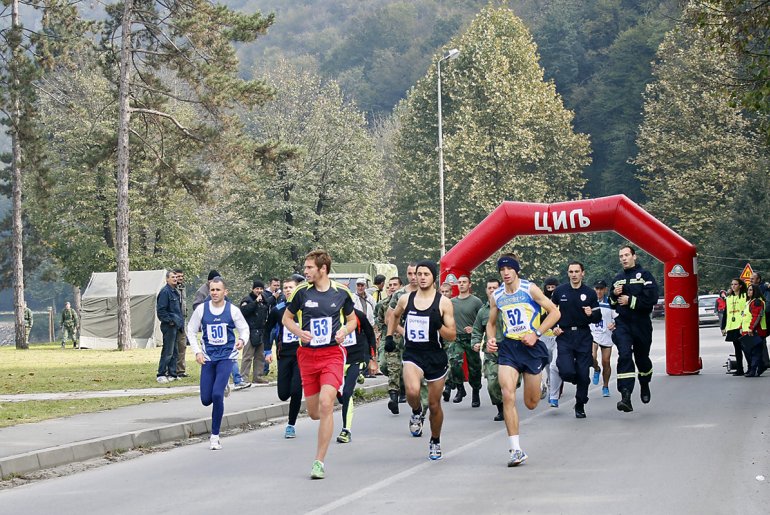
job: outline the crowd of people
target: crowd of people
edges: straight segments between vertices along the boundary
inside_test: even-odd
[[[366,374],[385,373],[388,377],[388,411],[396,416],[405,402],[410,410],[408,425],[411,436],[420,437],[427,417],[429,426],[428,458],[442,460],[441,433],[444,416],[442,402],[463,403],[469,385],[472,408],[481,407],[481,376],[486,377],[489,400],[498,409],[492,420],[504,422],[508,433],[508,466],[515,467],[528,460],[520,441],[516,394],[521,387],[525,406],[532,411],[548,395],[549,405],[558,409],[564,383],[575,384],[575,417],[585,419],[589,384],[602,382],[602,396],[609,397],[612,346],[617,348],[618,411],[633,412],[631,396],[638,379],[642,403],[651,401],[652,362],[649,357],[652,334],[650,312],[658,297],[658,287],[651,274],[637,263],[635,249],[624,245],[618,252],[623,269],[609,284],[599,279],[591,288],[584,284],[585,267],[575,260],[567,265],[568,284],[549,277],[542,288],[524,277],[516,255],[503,253],[497,260],[498,277],[487,279],[484,300],[472,294],[468,275],[461,275],[455,284],[437,284],[439,276],[436,262],[421,261],[408,264],[406,285],[397,277],[376,277],[372,289],[362,280],[354,292],[329,278],[332,257],[320,249],[306,255],[303,275],[271,280],[268,286],[256,279],[251,292],[236,305],[227,300],[228,285],[215,269],[196,293],[189,321],[185,324],[183,275],[180,269],[167,272],[167,286],[158,295],[158,310],[164,342],[157,377],[162,384],[184,374],[182,339],[190,345],[201,370],[200,398],[204,406],[212,405],[211,450],[221,449],[219,432],[230,375],[236,388],[265,381],[266,367],[276,356],[278,398],[290,401],[289,419],[283,436],[296,438],[295,425],[304,393],[309,418],[319,421],[317,450],[311,469],[311,479],[325,478],[325,459],[333,434],[333,412],[336,401],[342,405],[342,429],[336,440],[344,444],[352,441],[353,391]]]
[[[758,377],[770,366],[766,338],[768,333],[767,329],[766,314],[770,308],[770,288],[762,279],[761,274],[753,273],[747,286],[740,278],[733,278],[727,292],[719,295],[716,310],[719,315],[722,334],[727,342],[732,343],[735,352],[736,368],[733,376]]]

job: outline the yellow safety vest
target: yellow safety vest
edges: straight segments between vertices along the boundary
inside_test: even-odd
[[[746,302],[744,308],[742,312],[742,317],[741,332],[751,332],[751,323],[753,317],[750,310],[751,305],[753,301],[751,302]],[[762,309],[760,315],[760,322],[758,326],[759,329],[766,330],[765,304],[762,299],[758,299],[762,304]]]
[[[741,327],[743,312],[746,305],[746,296],[742,294],[740,295],[729,295],[726,299],[726,310],[724,315],[726,319],[725,331],[740,329]]]

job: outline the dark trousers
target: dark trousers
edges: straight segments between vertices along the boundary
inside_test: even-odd
[[[343,381],[342,394],[341,404],[342,402],[342,416],[343,428],[350,429],[352,422],[353,407],[352,400],[353,393],[356,386],[359,375],[364,368],[364,364],[360,363],[355,363],[347,365]]]
[[[283,401],[290,399],[288,421],[288,425],[294,425],[301,407],[302,395],[302,384],[299,366],[296,355],[296,351],[291,353],[280,353],[278,361],[277,384],[277,391],[279,399]]]
[[[568,329],[556,338],[557,346],[557,356],[556,363],[562,380],[576,385],[576,402],[584,404],[588,402],[588,391],[590,380],[589,369],[593,363],[592,350],[593,339],[589,327],[572,330]]]
[[[177,377],[177,361],[178,357],[177,340],[177,328],[165,323],[161,323],[161,329],[163,340],[163,345],[161,353],[157,375],[158,377],[166,375],[173,377]]]
[[[613,333],[612,339],[618,350],[618,357],[616,370],[617,376],[617,387],[620,392],[627,390],[630,394],[634,390],[636,370],[640,384],[651,382],[653,368],[649,355],[652,339],[652,327],[650,319],[645,316],[637,320],[625,321],[620,318],[616,319],[616,328]]]
[[[211,361],[207,361],[201,366],[200,383],[200,398],[203,405],[206,406],[212,405],[212,435],[218,435],[219,433],[224,411],[224,392],[229,379],[233,364],[233,360],[228,360]]]

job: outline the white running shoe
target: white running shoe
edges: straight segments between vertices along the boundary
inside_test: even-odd
[[[217,435],[211,435],[210,438],[210,450],[218,450],[222,449],[222,445],[221,445],[219,436]]]
[[[518,449],[511,451],[510,458],[508,463],[508,467],[515,467],[522,464],[526,461],[528,457],[523,450]]]
[[[167,384],[169,381],[167,377],[165,376],[157,376],[156,381],[160,384]]]
[[[230,395],[231,389],[229,383],[225,386],[224,397],[228,397]]]

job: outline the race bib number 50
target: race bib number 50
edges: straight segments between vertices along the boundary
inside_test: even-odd
[[[313,338],[310,343],[311,346],[328,345],[332,339],[332,321],[331,317],[311,319],[310,324],[310,329]]]
[[[223,324],[210,324],[206,326],[207,334],[208,344],[218,346],[225,345],[227,342],[227,324],[221,323]]]

